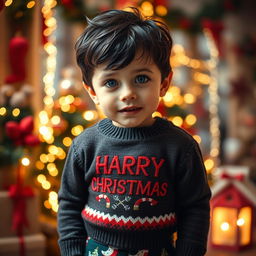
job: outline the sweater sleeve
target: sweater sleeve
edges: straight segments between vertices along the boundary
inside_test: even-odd
[[[87,197],[87,192],[86,185],[84,179],[84,172],[79,156],[76,151],[74,142],[73,142],[66,159],[62,175],[61,186],[58,195],[59,204],[58,215],[58,221],[59,245],[62,256],[81,256],[84,254],[87,235],[85,230],[81,213],[86,201]]]
[[[207,246],[207,240],[209,228],[210,210],[209,202],[211,195],[201,154],[198,144],[194,142],[187,152],[185,158],[182,162],[177,174],[176,183],[177,193],[176,197],[177,215],[177,233],[178,237],[176,243],[176,256],[202,256],[205,254]]]

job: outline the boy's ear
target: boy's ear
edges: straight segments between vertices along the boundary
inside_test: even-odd
[[[88,85],[83,82],[83,85],[86,90],[88,93],[90,97],[96,105],[100,105],[99,104],[98,98],[95,92],[92,87]]]
[[[160,97],[166,96],[165,95],[170,85],[171,80],[172,80],[173,73],[174,72],[170,71],[169,75],[164,79],[161,85],[160,93]]]

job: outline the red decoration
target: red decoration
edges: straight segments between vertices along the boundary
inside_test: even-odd
[[[13,140],[15,140],[19,138],[20,136],[20,132],[18,123],[17,123],[14,121],[11,121],[7,122],[6,126],[6,130],[8,137],[9,137]]]
[[[68,8],[73,8],[74,6],[74,0],[61,0],[61,3],[67,7]]]
[[[35,146],[39,144],[40,142],[37,136],[32,134],[34,126],[33,121],[33,117],[31,116],[27,116],[20,121],[20,123],[14,122],[16,121],[11,121],[7,122],[5,127],[7,136],[11,138],[14,142],[16,145],[29,146]]]
[[[244,175],[243,174],[231,175],[227,173],[222,173],[220,177],[222,179],[235,179],[239,181],[243,181],[244,179]]]
[[[34,125],[33,118],[32,116],[28,116],[24,118],[20,121],[19,127],[22,134],[23,132],[23,135],[25,135],[33,131]]]
[[[25,246],[24,242],[23,231],[24,227],[28,227],[29,223],[26,214],[26,200],[28,197],[32,197],[34,196],[34,192],[31,187],[25,186],[23,186],[23,179],[22,172],[21,168],[23,167],[20,163],[17,170],[17,183],[13,185],[9,188],[9,196],[13,201],[14,204],[12,220],[12,227],[16,232],[19,238],[19,245],[20,243],[19,251],[19,255],[21,256],[25,256]]]
[[[26,38],[19,36],[12,38],[9,45],[9,54],[11,71],[12,71],[11,75],[7,76],[5,80],[6,84],[10,84],[24,81],[26,76],[25,67],[25,57],[27,53],[28,49],[28,42]]]
[[[221,33],[224,27],[222,21],[216,21],[208,19],[204,19],[202,22],[202,26],[207,29],[211,32],[213,38],[219,53],[219,56],[222,57],[223,55],[223,51],[221,43]]]

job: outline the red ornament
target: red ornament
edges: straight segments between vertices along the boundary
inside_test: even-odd
[[[9,45],[9,51],[10,65],[12,73],[12,74],[6,77],[5,82],[8,84],[10,84],[24,81],[26,76],[25,67],[25,57],[27,53],[28,47],[28,42],[26,38],[19,36],[12,38]]]
[[[8,121],[10,122],[7,122],[5,127],[7,136],[11,138],[12,140],[16,140],[20,137],[21,133],[19,128],[19,124],[17,122],[13,121]]]
[[[20,121],[19,127],[22,134],[23,132],[23,135],[27,134],[32,132],[34,128],[34,123],[33,118],[32,116],[28,116],[24,118]]]
[[[40,144],[40,141],[37,136],[32,134],[28,134],[24,139],[24,144],[30,146],[36,146]]]
[[[14,121],[10,121],[6,123],[5,128],[7,136],[13,140],[14,144],[18,146],[18,145],[25,146],[35,146],[39,144],[40,142],[37,136],[32,134],[34,127],[33,120],[32,116],[27,116],[20,121],[20,123],[18,123]]]

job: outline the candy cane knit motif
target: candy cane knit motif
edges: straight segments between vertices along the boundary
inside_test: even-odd
[[[103,199],[106,201],[106,208],[109,208],[110,206],[110,200],[108,196],[103,194],[101,194],[97,196],[96,199],[96,200],[100,202],[102,198]]]
[[[135,210],[139,210],[139,207],[141,203],[146,202],[150,202],[151,207],[152,206],[155,206],[158,202],[155,200],[151,198],[140,198],[142,199],[138,199],[135,203],[133,209]]]

